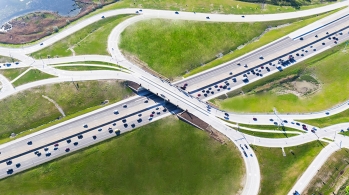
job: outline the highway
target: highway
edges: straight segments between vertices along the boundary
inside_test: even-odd
[[[93,140],[92,137],[100,125],[104,124],[103,129],[111,127],[120,129],[122,133],[149,122],[148,117],[142,118],[142,123],[138,124],[138,113],[140,109],[148,113],[154,108],[149,104],[141,103],[142,97],[136,97],[131,100],[127,100],[111,106],[110,110],[102,110],[81,117],[77,120],[70,121],[66,124],[60,124],[51,129],[10,142],[0,146],[1,155],[0,176],[6,178],[8,168],[13,168],[15,173],[43,162],[65,154],[64,148],[68,147],[72,150],[78,149],[116,135],[105,131],[97,135],[97,140]],[[237,146],[250,143],[270,147],[280,147],[297,145],[324,137],[338,131],[348,124],[318,130],[315,134],[311,133],[284,139],[262,139],[240,133],[226,126],[217,116],[222,117],[223,112],[208,107],[204,99],[193,97],[203,87],[213,86],[217,83],[215,79],[207,81],[200,76],[187,78],[188,80],[172,84],[155,77],[126,60],[116,46],[121,32],[129,25],[140,20],[155,17],[152,10],[143,10],[144,14],[129,19],[117,26],[109,36],[108,48],[113,58],[100,57],[111,62],[116,63],[128,69],[128,73],[109,73],[112,71],[90,72],[90,79],[104,79],[106,74],[110,74],[110,78],[120,78],[137,82],[147,89],[155,94],[159,94],[158,102],[164,102],[164,99],[173,104],[167,109],[175,113],[181,110],[176,107],[187,110],[208,123],[231,139]],[[303,41],[287,38],[264,48],[263,59],[262,63],[271,61],[310,44],[317,48],[317,52],[330,48],[331,41],[327,40],[325,46],[314,42],[311,34],[306,34]],[[65,61],[84,61],[87,56],[76,56],[74,57],[36,61],[27,57],[21,58],[23,62],[48,73],[59,76],[54,82],[65,81],[69,79],[85,79],[88,74],[81,76],[81,72],[60,71],[46,65],[55,64]],[[258,162],[252,150],[246,150],[248,157],[244,157],[244,151],[240,150],[246,166],[247,178],[243,194],[257,194],[259,189],[260,173]],[[239,59],[244,63],[248,63],[248,68],[243,68],[239,66],[233,70],[237,77],[243,73],[261,65],[258,50],[250,53],[251,57]],[[229,120],[249,124],[252,119],[250,115],[236,115],[229,113]],[[129,101],[127,110],[124,114],[129,122],[126,128],[122,122],[122,115],[114,116],[112,110],[116,109],[123,110],[122,106]],[[19,56],[42,47],[38,44],[27,48],[19,49],[10,49],[11,55],[15,53]],[[315,33],[322,35],[326,30],[336,28],[341,25],[344,29],[347,25],[347,20],[336,25],[328,25]],[[72,30],[65,34],[61,33],[57,34],[56,40],[51,37],[44,41],[44,47],[59,39],[60,37],[76,31]],[[270,124],[270,115],[259,115],[257,124]],[[192,17],[193,13],[180,13],[178,19],[183,19],[187,17],[191,19],[205,20],[197,13],[198,18]],[[169,11],[156,11],[158,17],[165,18],[171,16]],[[208,71],[207,77],[212,77],[209,72],[214,72],[218,75],[223,74],[219,72],[230,67],[220,68]],[[181,90],[177,86],[186,82],[190,83],[187,91]],[[51,156],[45,157],[43,148],[50,145]],[[28,85],[25,89],[47,83],[53,82],[44,80],[39,83]],[[281,50],[275,50],[280,43],[284,48],[284,42],[292,46]],[[159,114],[154,120],[170,115],[169,111]],[[52,151],[52,145],[59,141],[59,149]],[[36,150],[40,150],[43,155],[38,157],[32,153]],[[304,57],[296,58],[298,62],[312,55],[305,53]],[[238,17],[223,16],[221,22],[226,18],[238,19]],[[14,91],[6,87],[7,96]],[[343,35],[338,41],[345,41],[347,35]],[[9,158],[13,161],[11,165],[5,165]],[[79,140],[76,136],[83,133],[83,139]],[[251,75],[250,82],[259,78]],[[18,162],[22,163],[19,168],[14,168]],[[268,74],[277,73],[275,68]],[[34,144],[27,145],[29,138]],[[224,94],[224,91],[215,93],[215,95]],[[83,124],[88,124],[88,129],[83,128]],[[263,75],[268,75],[265,71],[260,70]],[[72,143],[65,143],[70,137]],[[78,146],[73,146],[75,141],[78,141]],[[210,16],[211,21],[217,16]],[[7,48],[3,53],[10,53]],[[289,120],[294,118],[287,114]],[[117,122],[114,127],[111,121]],[[208,95],[207,100],[214,97]],[[156,106],[156,100],[152,106]],[[228,74],[224,77],[230,78]],[[13,158],[16,154],[19,157]],[[219,14],[216,19],[220,19]],[[234,67],[234,62],[230,62]],[[229,71],[225,70],[225,75]],[[1,49],[0,54],[3,54]]]

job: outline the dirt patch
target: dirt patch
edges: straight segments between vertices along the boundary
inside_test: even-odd
[[[61,16],[56,13],[48,12],[37,12],[28,14],[11,20],[7,25],[12,28],[6,32],[0,32],[0,37],[1,43],[12,44],[22,44],[35,41],[52,34],[57,32],[63,27],[95,10],[113,2],[103,1],[99,4],[93,2],[93,0],[78,0],[74,1],[78,4],[81,9],[80,13],[76,16],[72,17],[67,17]]]
[[[306,94],[311,92],[317,89],[318,88],[317,85],[314,84],[310,82],[304,81],[295,81],[291,83],[293,86],[294,90],[302,94]]]

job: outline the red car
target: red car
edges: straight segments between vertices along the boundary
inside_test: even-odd
[[[200,94],[196,95],[199,97],[202,95]]]
[[[150,113],[150,117],[153,117],[155,115],[151,114]]]
[[[58,147],[60,145],[57,143],[53,145],[56,147]]]

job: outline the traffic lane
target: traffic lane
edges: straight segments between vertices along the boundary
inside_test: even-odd
[[[303,41],[299,40],[293,40],[287,37],[274,44],[256,51],[245,57],[243,57],[220,67],[207,72],[203,75],[211,76],[215,75],[229,72],[229,70],[234,71],[234,64],[240,63],[241,65],[248,64],[257,59],[261,56],[267,56],[284,49],[285,45],[291,45],[295,47],[300,47],[304,45],[310,44],[315,41],[320,37],[327,36],[326,32],[332,29],[337,30],[344,27],[348,25],[348,21],[349,17],[346,18],[331,24],[320,30],[316,32],[311,33],[305,36]],[[180,85],[184,85],[182,84],[187,83],[191,85],[196,82],[204,79],[206,77],[200,77],[201,75],[196,76],[198,77],[192,77],[188,79],[175,84]],[[318,38],[315,37],[315,34],[318,35]],[[267,59],[269,58],[265,57]]]
[[[1,149],[0,161],[4,158],[8,158],[18,152],[22,153],[21,149],[25,151],[30,150],[41,145],[46,145],[46,143],[50,143],[51,141],[64,136],[67,134],[72,134],[80,131],[84,131],[86,128],[82,127],[87,124],[91,127],[101,126],[100,124],[110,125],[110,121],[122,118],[130,114],[130,113],[139,112],[139,108],[143,106],[143,104],[146,105],[146,109],[150,109],[158,104],[162,99],[154,95],[149,95],[149,97],[144,97],[124,103],[120,104],[98,113],[78,120],[73,123],[69,123],[36,136],[25,139],[23,141],[9,145],[6,147]],[[116,109],[120,112],[116,115],[113,113]],[[128,105],[128,108],[123,108],[124,104]],[[26,144],[30,141],[32,141],[31,145]],[[148,99],[148,104],[143,102]]]
[[[34,166],[37,164],[47,161],[45,159],[49,160],[56,157],[61,154],[69,153],[80,148],[79,146],[83,146],[97,143],[98,142],[116,136],[115,130],[120,130],[121,134],[126,132],[131,131],[138,127],[142,126],[151,122],[157,120],[166,116],[180,112],[178,108],[173,105],[168,105],[166,106],[158,106],[157,109],[150,110],[145,113],[141,115],[136,113],[132,116],[128,118],[126,122],[120,122],[116,125],[107,129],[99,130],[93,130],[82,133],[79,133],[83,136],[80,139],[77,135],[63,138],[49,145],[38,148],[28,153],[23,154],[16,158],[11,158],[12,164],[7,166],[5,162],[0,164],[0,168],[4,174],[9,168],[17,170],[16,164],[20,163],[21,166],[19,170]],[[149,116],[153,111],[157,111],[152,118],[152,120],[149,120]],[[50,155],[46,157],[46,152],[44,148],[48,148]],[[35,150],[41,153],[40,157],[34,154]],[[58,144],[58,146],[55,150],[54,144]],[[67,147],[70,150],[66,151]],[[71,142],[67,142],[68,139]],[[4,175],[7,176],[7,173]],[[134,126],[131,124],[135,124]],[[127,126],[124,125],[127,124]]]
[[[241,82],[236,82],[230,83],[228,79],[233,79],[233,81],[235,77],[238,81],[241,79],[249,79],[245,83],[247,84],[249,80],[253,79],[257,76],[261,77],[266,74],[270,75],[271,71],[276,68],[281,71],[285,68],[294,64],[299,60],[317,51],[329,46],[334,46],[339,43],[345,41],[343,40],[349,39],[347,33],[343,33],[337,43],[331,42],[334,40],[329,39],[325,39],[324,42],[318,42],[309,46],[304,49],[297,50],[292,53],[294,60],[288,63],[280,65],[280,61],[272,61],[266,64],[263,64],[239,73],[236,75],[231,76],[215,83],[215,78],[208,79],[205,84],[214,82],[213,84],[214,85],[210,85],[203,87],[205,88],[200,88],[190,93],[196,95],[200,94],[198,98],[206,98],[210,96],[214,95],[214,93],[202,94],[200,93],[205,93],[202,91],[210,91],[210,87],[211,88],[219,86],[219,87],[224,86],[228,91],[231,90],[237,89],[237,87]],[[224,89],[222,93],[218,87],[218,93],[223,94],[228,92]],[[284,57],[275,59],[279,59],[288,60],[288,59]],[[223,78],[223,75],[219,75],[218,78]],[[250,74],[254,72],[256,74]]]

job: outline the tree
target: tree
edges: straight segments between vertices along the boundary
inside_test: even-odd
[[[345,191],[346,194],[344,195],[349,195],[349,186],[346,186]]]
[[[56,32],[56,34],[59,30],[60,29],[56,26],[53,27],[54,32]]]

